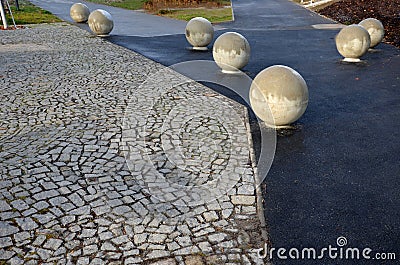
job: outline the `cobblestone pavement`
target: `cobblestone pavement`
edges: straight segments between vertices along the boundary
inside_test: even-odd
[[[0,163],[0,262],[5,261],[10,264],[263,264],[254,250],[263,246],[260,222],[257,215],[253,171],[248,141],[246,108],[152,61],[67,24],[39,25],[25,30],[0,32]]]

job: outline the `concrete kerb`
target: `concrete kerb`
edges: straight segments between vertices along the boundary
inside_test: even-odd
[[[246,124],[248,140],[250,148],[250,155],[251,165],[253,169],[255,180],[256,205],[257,207],[257,214],[259,218],[261,226],[261,235],[265,243],[266,242],[270,242],[270,240],[267,229],[267,225],[264,213],[263,200],[262,191],[261,186],[258,180],[260,179],[258,170],[256,157],[255,152],[253,146],[253,142],[250,124],[249,122],[250,118],[249,117],[248,112],[246,112]],[[268,260],[266,264],[271,264]]]
[[[235,18],[233,4],[232,0],[230,0],[230,4],[232,16],[232,22],[236,21],[235,20]]]

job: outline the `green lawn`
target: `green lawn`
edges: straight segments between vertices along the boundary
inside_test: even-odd
[[[143,4],[148,0],[117,0],[119,1],[111,0],[87,0],[90,2],[107,5],[117,7],[134,10],[141,9],[143,8]]]
[[[40,8],[35,6],[28,1],[25,0],[19,1],[20,10],[16,10],[14,5],[11,5],[11,8],[16,24],[19,25],[31,24],[46,23],[60,22],[62,21],[49,12]],[[11,16],[7,13],[7,21],[10,26],[12,26],[12,21]]]
[[[232,20],[232,10],[230,7],[228,8],[203,9],[197,8],[199,9],[180,9],[164,10],[160,10],[159,13],[160,15],[176,19],[188,21],[195,17],[203,17],[214,23],[228,21]]]

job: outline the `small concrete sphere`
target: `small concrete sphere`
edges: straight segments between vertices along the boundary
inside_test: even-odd
[[[91,30],[96,34],[100,36],[108,36],[108,35],[112,30],[114,25],[112,17],[107,11],[101,9],[97,9],[90,14],[88,19],[88,23]]]
[[[363,20],[358,24],[367,30],[370,36],[371,40],[370,48],[372,48],[376,46],[383,40],[384,34],[384,27],[382,23],[378,20],[374,18],[368,18]]]
[[[234,32],[226,32],[217,38],[214,44],[213,49],[213,57],[217,65],[221,68],[223,73],[237,73],[243,67],[248,63],[250,56],[250,46],[248,42],[245,37],[238,33]]]
[[[367,30],[362,27],[358,25],[351,25],[342,29],[337,35],[335,40],[337,49],[340,54],[345,57],[343,61],[352,62],[359,62],[360,60],[359,58],[365,54],[368,50],[371,42],[369,34]]]
[[[209,45],[213,39],[214,35],[214,29],[211,23],[206,19],[202,17],[195,17],[188,22],[186,28],[186,33],[185,33],[187,41],[192,45],[194,50],[207,50],[207,45]]]
[[[89,8],[84,4],[80,3],[76,3],[72,5],[70,9],[70,15],[73,20],[78,23],[82,23],[87,22],[90,12]]]
[[[258,117],[265,122],[268,127],[277,128],[286,127],[300,118],[304,113],[307,107],[309,98],[307,84],[300,74],[296,71],[289,67],[281,65],[275,65],[265,69],[258,74],[253,81],[249,93],[250,103],[253,110]]]

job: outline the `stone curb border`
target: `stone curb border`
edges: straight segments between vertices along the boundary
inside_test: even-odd
[[[262,190],[260,184],[262,183],[258,183],[259,178],[258,173],[257,162],[253,145],[253,141],[251,131],[250,120],[248,110],[245,106],[246,110],[245,115],[245,119],[246,131],[248,139],[250,155],[251,165],[253,169],[254,175],[254,179],[256,198],[256,209],[259,220],[260,221],[261,235],[264,242],[267,243],[270,241],[267,229],[266,219],[264,213],[263,201]],[[268,260],[264,262],[267,265],[272,265],[272,263]],[[262,247],[264,246],[259,246]]]

